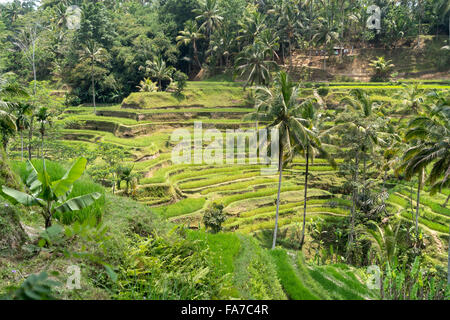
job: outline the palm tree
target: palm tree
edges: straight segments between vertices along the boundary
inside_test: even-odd
[[[161,56],[159,56],[153,61],[147,61],[146,63],[147,67],[145,67],[145,72],[149,74],[152,78],[157,79],[158,83],[158,87],[159,91],[163,91],[162,85],[162,81],[167,80],[172,80],[172,75],[175,69],[171,66],[167,66],[166,62],[163,60]],[[139,68],[143,70],[143,67]]]
[[[239,35],[236,39],[241,42],[245,44],[250,44],[254,43],[257,37],[263,32],[267,30],[266,21],[267,17],[263,14],[258,11],[254,11],[245,14],[242,19],[239,23],[240,28]]]
[[[85,62],[89,62],[91,65],[92,98],[94,109],[94,114],[96,111],[96,101],[95,78],[95,67],[97,63],[105,63],[108,58],[107,51],[103,48],[99,47],[97,43],[91,40],[84,48],[82,52],[80,57],[81,61]]]
[[[274,88],[257,88],[261,93],[257,96],[265,100],[260,104],[259,110],[251,117],[257,117],[261,120],[270,121],[269,129],[275,129],[278,133],[278,137],[269,137],[272,139],[278,139],[279,152],[278,153],[278,168],[279,174],[275,225],[272,248],[274,249],[276,244],[278,225],[281,190],[283,171],[283,165],[289,162],[297,151],[310,152],[312,147],[316,147],[320,148],[320,142],[315,133],[305,125],[308,121],[300,117],[303,107],[298,101],[299,93],[299,87],[289,80],[287,73],[283,71],[278,76]]]
[[[297,146],[302,149],[299,150],[302,154],[306,161],[304,189],[304,201],[303,224],[300,246],[302,249],[304,243],[306,224],[306,220],[308,188],[309,166],[310,162],[314,165],[314,158],[318,155],[320,155],[326,159],[335,169],[336,163],[322,146],[321,142],[320,121],[321,116],[318,112],[318,102],[314,99],[308,99],[300,105],[301,110],[300,113],[300,118],[296,118],[305,128],[309,130],[305,140],[306,145],[301,145]]]
[[[30,123],[30,118],[28,118],[32,115],[34,107],[30,104],[29,104],[20,103],[15,106],[16,118],[16,125],[17,129],[20,133],[21,141],[21,159],[23,162],[24,156],[24,147],[23,134],[24,130],[28,128]]]
[[[247,46],[241,53],[236,62],[236,74],[240,74],[238,75],[246,78],[246,83],[244,89],[250,84],[251,87],[255,84],[264,85],[268,84],[271,78],[271,70],[277,68],[277,64],[273,61],[267,60],[266,57],[266,51],[261,44],[257,43],[253,45]]]
[[[206,31],[208,36],[208,40],[210,39],[213,31],[220,27],[223,20],[223,17],[219,13],[218,4],[217,0],[202,0],[200,4],[200,8],[192,10],[196,15],[197,13],[196,20],[202,20],[203,22],[200,28]]]
[[[199,68],[201,68],[201,64],[199,60],[198,53],[197,42],[205,37],[200,31],[196,22],[191,20],[186,22],[184,30],[179,32],[180,35],[176,38],[177,44],[179,46],[183,45],[186,46],[192,44],[193,49],[194,59]]]
[[[259,34],[255,40],[258,44],[259,43],[265,48],[266,54],[270,56],[272,60],[279,59],[279,57],[277,51],[279,50],[280,44],[279,45],[280,38],[277,34],[277,33],[270,29],[265,29]]]
[[[432,185],[432,193],[436,193],[444,188],[449,187],[450,167],[450,106],[448,97],[444,98],[431,108],[423,115],[417,117],[409,123],[409,130],[406,134],[405,139],[409,142],[415,142],[415,145],[408,150],[403,157],[404,163],[403,168],[406,176],[409,177],[413,175],[424,171],[428,165],[433,165],[428,178],[426,182]],[[417,206],[419,206],[419,196]],[[444,206],[446,206],[448,199],[447,200]]]
[[[401,101],[400,111],[403,115],[407,115],[412,113],[418,114],[420,110],[421,105],[425,102],[426,98],[426,94],[424,90],[420,89],[420,82],[412,85],[404,85],[402,89],[395,96],[395,98]]]
[[[339,41],[339,33],[336,27],[327,20],[321,17],[317,17],[317,22],[318,24],[316,33],[313,35],[312,40],[314,42],[325,47],[328,52],[332,49],[335,43]],[[326,70],[326,59],[324,56],[324,70]]]
[[[290,1],[283,0],[276,4],[274,9],[269,11],[270,13],[274,13],[277,17],[278,26],[280,27],[280,33],[287,36],[288,48],[289,66],[291,69],[293,65],[292,58],[292,51],[293,41],[296,37],[298,28],[302,26],[300,22],[299,8],[294,2]],[[283,56],[284,54],[284,48],[283,50]]]
[[[41,146],[42,150],[41,154],[44,162],[45,161],[44,146],[44,139],[46,131],[46,125],[51,123],[50,119],[51,115],[46,107],[41,107],[38,111],[36,115],[36,119],[40,126],[39,130],[41,135]]]
[[[391,60],[387,60],[386,61],[384,57],[378,57],[378,59],[372,60],[370,64],[368,65],[370,66],[374,69],[374,73],[371,79],[371,81],[376,82],[384,82],[389,80],[391,72],[395,65],[390,62],[392,62]]]

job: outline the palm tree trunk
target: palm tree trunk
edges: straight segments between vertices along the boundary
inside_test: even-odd
[[[34,117],[32,116],[30,120],[29,130],[28,135],[28,157],[31,162],[32,156],[32,146],[31,146],[33,135],[33,127]]]
[[[423,179],[423,170],[422,170],[419,176],[418,186],[417,193],[416,213],[415,221],[415,225],[416,237],[418,237],[419,233],[418,221],[419,219],[420,200],[420,195],[421,187]]]
[[[280,143],[279,158],[279,180],[277,198],[276,216],[275,223],[275,227],[274,231],[273,240],[272,250],[275,249],[276,245],[278,226],[279,213],[280,199],[281,193],[282,173],[283,168],[282,165],[282,150],[281,145]]]
[[[194,39],[193,44],[194,54],[194,58],[199,68],[201,68],[201,65],[199,60],[197,47],[196,42]]]
[[[355,185],[353,188],[352,202],[351,219],[351,229],[349,235],[348,245],[347,250],[347,260],[349,259],[350,255],[350,250],[353,243],[354,237],[355,220],[356,212],[357,189],[357,188],[356,184],[358,180],[359,166],[359,151],[357,151],[355,157],[355,170],[353,178],[353,182]]]
[[[94,113],[96,113],[96,99],[95,86],[94,69],[94,59],[92,59],[91,71],[92,73],[92,85],[93,99]]]
[[[300,248],[301,250],[304,244],[305,234],[306,223],[307,203],[308,180],[309,172],[309,148],[307,149],[306,158],[306,165],[305,174],[304,193],[304,205],[303,222],[303,226],[301,238]]]
[[[21,135],[21,160],[23,163],[24,155],[24,149],[23,134],[23,130],[20,131]]]
[[[448,285],[450,285],[450,240],[449,238],[449,242],[448,257]]]
[[[444,204],[443,205],[444,208],[446,208],[448,203],[450,199],[450,195],[449,195],[446,200]]]

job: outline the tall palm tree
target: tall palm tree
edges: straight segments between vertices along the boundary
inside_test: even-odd
[[[103,63],[107,61],[108,57],[107,51],[103,48],[98,45],[95,41],[90,41],[83,49],[80,56],[81,61],[90,63],[91,67],[91,76],[92,98],[94,109],[94,114],[96,111],[96,100],[95,79],[95,66],[99,63]]]
[[[24,130],[28,128],[30,123],[30,118],[33,112],[34,107],[30,104],[22,103],[20,103],[15,106],[14,110],[16,114],[16,126],[18,131],[19,131],[21,139],[21,159],[23,162],[24,156],[24,145],[23,134]]]
[[[200,4],[200,8],[192,10],[196,15],[197,13],[196,20],[204,21],[199,28],[206,31],[209,40],[213,31],[220,27],[223,20],[223,17],[219,13],[219,8],[217,0],[202,0]]]
[[[428,165],[432,165],[427,181],[422,181],[431,184],[432,188],[432,193],[435,193],[450,185],[450,102],[448,95],[430,109],[424,114],[413,119],[409,124],[409,129],[405,137],[406,141],[415,143],[405,154],[403,158],[404,163],[402,168],[406,176],[410,177],[415,174],[423,172]]]
[[[246,77],[246,83],[244,89],[250,84],[251,87],[255,84],[264,85],[268,84],[271,78],[271,71],[277,68],[277,64],[273,61],[267,59],[266,51],[260,43],[256,43],[253,45],[247,46],[241,53],[236,60],[236,74],[242,77]]]
[[[300,21],[300,17],[299,4],[288,0],[283,0],[276,4],[273,9],[268,12],[275,14],[277,18],[277,22],[281,33],[286,36],[288,44],[288,49],[289,67],[292,68],[293,64],[292,57],[292,53],[293,41],[296,37],[298,33],[298,29],[303,26]]]
[[[179,32],[180,35],[176,37],[177,45],[180,46],[182,45],[187,46],[192,44],[193,50],[194,59],[198,67],[201,68],[201,64],[199,59],[198,52],[197,42],[206,37],[200,32],[200,30],[196,22],[191,20],[188,20],[185,25],[185,29]]]
[[[265,29],[259,34],[255,40],[258,44],[259,43],[265,48],[266,54],[270,56],[272,60],[279,59],[279,57],[277,51],[279,50],[280,46],[279,42],[280,38],[274,30],[270,29]]]
[[[242,21],[239,22],[240,29],[239,31],[239,35],[236,39],[245,45],[252,44],[255,40],[263,31],[267,30],[266,19],[267,21],[267,16],[262,13],[258,11],[254,11],[245,14],[242,18]]]
[[[330,25],[325,19],[320,17],[317,19],[318,23],[318,27],[315,34],[312,38],[312,41],[320,45],[324,46],[327,52],[330,52],[333,47],[335,43],[339,41],[339,33],[335,26]],[[326,57],[324,57],[324,70],[326,70]]]
[[[145,72],[151,76],[152,78],[157,79],[158,83],[159,91],[163,91],[162,85],[162,81],[167,80],[171,80],[174,69],[172,66],[167,66],[166,62],[163,60],[161,56],[159,56],[153,61],[147,61],[146,63]],[[143,67],[140,68],[143,69]]]
[[[44,107],[41,107],[38,111],[36,115],[36,119],[40,126],[39,131],[41,135],[41,146],[42,150],[41,153],[43,160],[44,162],[45,160],[44,147],[44,139],[46,131],[46,125],[50,124],[51,122],[51,115],[49,112],[48,108]]]
[[[336,169],[336,163],[327,151],[322,147],[321,134],[327,132],[320,132],[320,122],[321,116],[318,112],[319,105],[315,99],[308,99],[300,105],[300,117],[296,119],[307,129],[309,130],[305,140],[306,145],[297,145],[298,150],[306,160],[304,190],[304,200],[303,223],[300,244],[300,248],[302,248],[304,244],[306,225],[307,202],[308,196],[309,163],[314,164],[314,160],[317,155],[321,155],[323,157]]]
[[[272,139],[277,138],[279,148],[278,157],[278,169],[279,173],[275,225],[272,248],[275,248],[277,236],[281,190],[283,171],[283,166],[291,160],[297,150],[301,150],[308,153],[312,147],[320,147],[320,142],[315,133],[305,125],[308,122],[301,118],[302,106],[298,101],[299,93],[299,86],[291,82],[286,72],[282,71],[277,77],[274,88],[257,88],[260,92],[259,97],[265,101],[261,104],[258,112],[252,116],[265,121],[270,121],[269,129],[275,129],[278,133],[278,137],[269,137]]]

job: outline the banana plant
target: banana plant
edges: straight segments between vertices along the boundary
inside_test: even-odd
[[[44,219],[46,229],[52,226],[52,221],[55,215],[71,212],[79,211],[91,205],[102,196],[100,193],[93,193],[70,199],[69,198],[73,188],[73,184],[81,177],[85,170],[87,162],[86,158],[79,158],[60,180],[53,181],[49,175],[46,169],[45,163],[42,171],[38,171],[30,161],[27,162],[27,169],[29,173],[25,183],[28,189],[28,193],[21,192],[4,186],[2,188],[3,196],[7,198],[12,204],[21,204],[27,207],[40,207],[40,212]]]

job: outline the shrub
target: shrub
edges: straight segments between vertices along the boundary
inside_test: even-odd
[[[329,88],[325,87],[322,87],[318,89],[318,94],[322,97],[326,97],[329,93]]]
[[[173,77],[173,78],[176,83],[176,94],[177,96],[181,96],[183,92],[187,85],[188,76],[184,73],[180,71],[176,71]]]
[[[223,212],[224,206],[221,204],[214,203],[211,207],[207,209],[203,217],[203,222],[207,230],[210,229],[213,233],[217,233],[221,231],[222,229],[222,223],[225,222],[226,218],[225,214]]]
[[[171,239],[157,236],[149,238],[137,236],[129,241],[129,246],[125,252],[125,258],[119,273],[116,299],[131,299],[136,300],[140,299],[155,300],[204,300],[218,298],[223,287],[221,278],[214,269],[209,260],[210,253],[208,249],[202,248],[201,242],[188,240],[180,237],[174,229]]]

